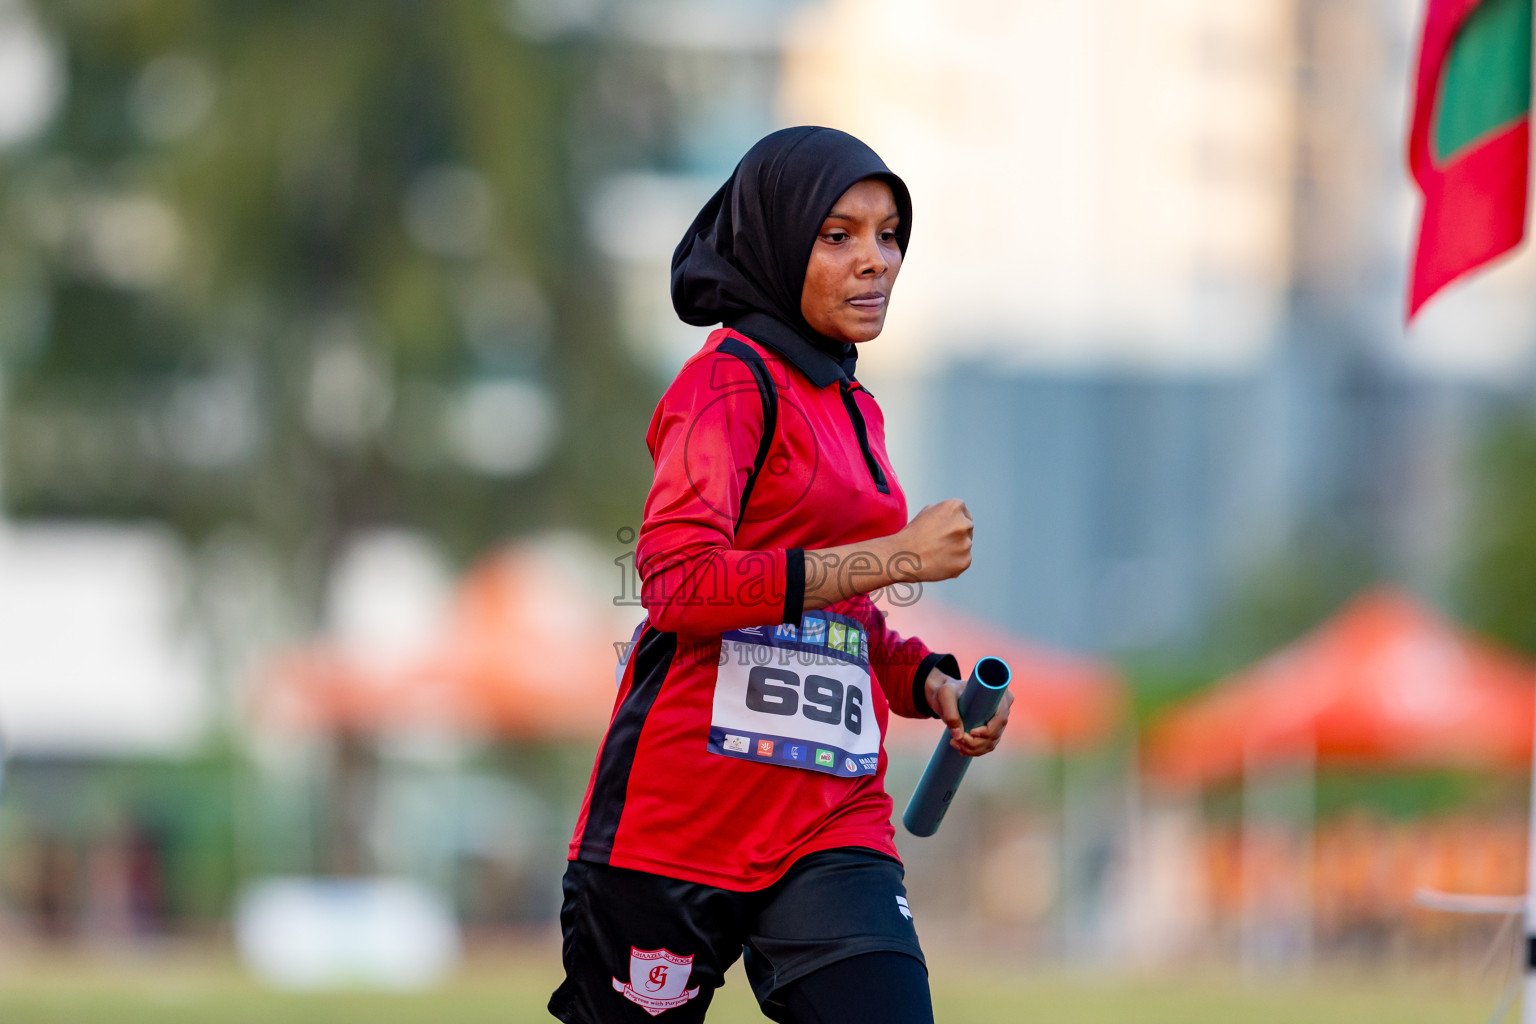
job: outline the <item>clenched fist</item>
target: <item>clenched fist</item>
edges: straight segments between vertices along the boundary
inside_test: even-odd
[[[903,565],[902,570],[911,572],[910,579],[923,582],[935,582],[956,577],[970,567],[973,535],[973,520],[964,502],[958,499],[949,499],[925,507],[896,535],[902,552],[915,556],[916,565]]]

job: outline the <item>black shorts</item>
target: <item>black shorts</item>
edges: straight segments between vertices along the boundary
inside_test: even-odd
[[[925,963],[907,903],[902,864],[888,856],[863,848],[839,848],[803,856],[776,884],[756,892],[738,892],[637,871],[575,861],[568,863],[561,917],[566,978],[550,999],[549,1012],[568,1024],[648,1023],[665,1013],[664,1024],[701,1022],[714,992],[737,957],[744,954],[747,978],[766,1015],[783,1020],[784,1007],[775,995],[818,969],[869,952],[897,952]]]

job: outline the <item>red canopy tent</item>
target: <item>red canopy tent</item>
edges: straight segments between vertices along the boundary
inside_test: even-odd
[[[1321,763],[1526,768],[1531,759],[1533,715],[1536,711],[1536,665],[1465,633],[1399,591],[1384,588],[1362,594],[1316,631],[1171,711],[1149,731],[1146,762],[1149,774],[1170,783],[1199,784],[1240,775],[1245,768],[1302,755]]]

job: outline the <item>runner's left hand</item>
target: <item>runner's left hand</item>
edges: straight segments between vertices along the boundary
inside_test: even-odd
[[[931,670],[924,683],[925,693],[930,707],[950,727],[951,735],[950,746],[968,756],[978,756],[991,752],[997,746],[1006,727],[1014,695],[1011,690],[1005,691],[995,716],[984,724],[965,733],[958,709],[958,701],[964,686],[963,682],[936,667]]]

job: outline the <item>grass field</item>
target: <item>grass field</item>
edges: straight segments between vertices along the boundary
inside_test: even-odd
[[[158,956],[127,960],[0,959],[0,1021],[4,1024],[355,1024],[499,1024],[550,1021],[543,1006],[558,971],[539,954],[482,955],[457,979],[430,994],[394,996],[369,994],[292,995],[267,991],[249,980],[229,960]],[[1482,1024],[1497,1001],[1498,980],[1350,979],[1245,986],[1233,978],[1208,974],[1101,980],[1086,974],[1015,974],[999,968],[979,970],[957,958],[934,963],[936,1019],[940,1022],[1050,1022],[1054,1024],[1295,1024],[1356,1024],[1379,1021],[1394,1024]],[[762,1022],[737,967],[709,1013],[712,1024]]]

